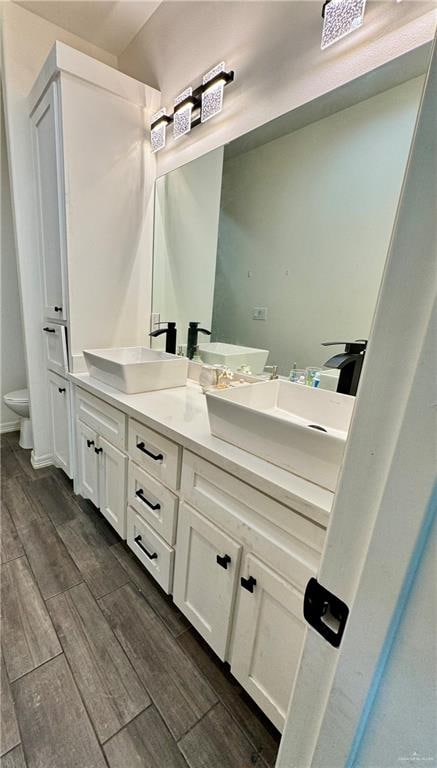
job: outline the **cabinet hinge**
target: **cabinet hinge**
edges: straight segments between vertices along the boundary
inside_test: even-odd
[[[341,600],[318,583],[317,579],[311,578],[308,583],[305,591],[304,600],[304,616],[307,622],[318,632],[332,645],[337,648],[340,645],[346,624],[349,612],[348,606]]]

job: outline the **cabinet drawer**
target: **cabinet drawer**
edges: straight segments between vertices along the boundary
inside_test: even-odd
[[[164,590],[168,594],[172,594],[173,578],[174,550],[159,537],[145,521],[143,517],[130,507],[127,508],[127,542],[129,546],[141,562]]]
[[[129,418],[128,445],[129,454],[133,460],[168,487],[176,490],[179,485],[181,449],[177,444],[133,420]]]
[[[46,362],[47,368],[52,371],[62,374],[68,371],[68,364],[66,338],[66,330],[65,326],[52,323],[48,323],[43,326],[42,332],[43,334]]]
[[[115,446],[122,449],[126,449],[126,416],[122,412],[96,397],[77,387],[76,393],[77,411],[77,418]]]
[[[176,531],[178,500],[177,496],[132,461],[129,463],[128,496],[128,502],[160,535],[164,540],[173,545],[175,541]]]
[[[326,533],[324,529],[248,485],[188,451],[184,451],[182,473],[181,496],[211,520],[240,541],[248,551],[257,552],[262,559],[273,566],[298,589],[304,591],[306,584],[317,570]]]

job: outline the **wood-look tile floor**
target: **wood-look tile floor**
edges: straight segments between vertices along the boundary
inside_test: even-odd
[[[231,676],[228,667],[218,660],[91,503],[73,494],[72,485],[61,471],[51,468],[35,471],[30,464],[30,453],[18,447],[18,433],[1,436],[1,606],[2,620],[0,768],[241,768],[274,766],[280,736]]]

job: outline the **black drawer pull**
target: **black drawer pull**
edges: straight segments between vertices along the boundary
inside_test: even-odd
[[[151,458],[156,461],[162,461],[164,457],[161,453],[157,454],[153,454],[153,453],[146,449],[145,444],[144,442],[139,442],[136,447]]]
[[[138,489],[135,494],[135,495],[151,509],[154,511],[161,509],[161,505],[159,503],[155,504],[152,504],[144,495],[143,489]]]
[[[55,329],[47,327],[45,327],[42,329],[46,332],[51,333],[55,333],[56,331]]]
[[[141,535],[137,535],[134,539],[135,542],[139,547],[146,555],[149,559],[154,560],[152,559],[157,559],[158,557],[157,553],[149,553],[148,551],[141,543],[142,538]]]
[[[94,449],[96,454],[104,453],[103,452],[103,448],[100,447],[98,448],[95,447]]]
[[[65,388],[58,387],[58,392],[61,393],[61,394],[66,392],[66,388],[64,387]]]
[[[256,586],[256,580],[254,577],[250,576],[250,577],[246,579],[242,576],[240,582],[243,588],[252,593],[253,593],[254,589],[254,586]]]
[[[54,306],[54,311],[57,312],[62,312],[62,307],[58,306]]]
[[[95,444],[93,440],[87,439],[87,447],[89,448]]]
[[[231,561],[231,557],[228,554],[222,555],[224,556],[218,555],[216,557],[216,561],[222,568],[227,569],[229,563],[230,565]]]

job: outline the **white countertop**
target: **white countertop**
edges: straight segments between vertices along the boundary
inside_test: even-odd
[[[209,426],[206,399],[199,385],[189,380],[186,386],[152,392],[127,395],[85,374],[68,374],[72,383],[99,397],[145,425],[159,432],[205,459],[323,526],[327,526],[334,494],[222,440],[211,435]]]

